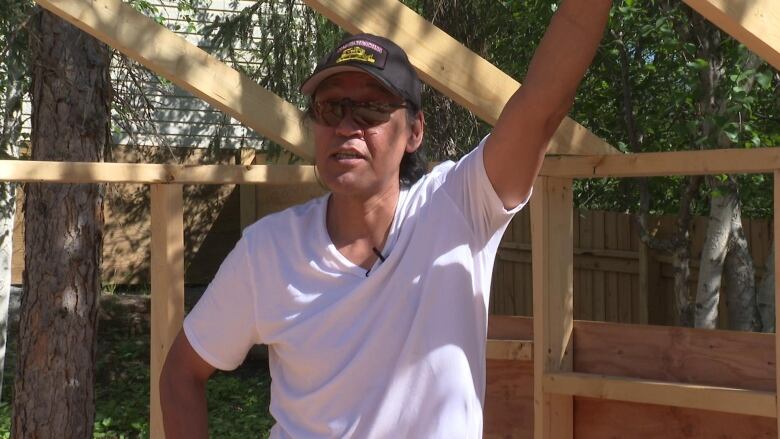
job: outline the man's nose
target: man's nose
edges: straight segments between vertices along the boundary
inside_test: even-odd
[[[353,135],[358,132],[362,132],[362,127],[354,120],[351,108],[343,108],[343,116],[340,121],[336,127],[336,133],[340,135],[348,137]]]

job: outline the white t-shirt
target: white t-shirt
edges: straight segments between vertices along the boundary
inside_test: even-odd
[[[378,260],[369,273],[340,254],[330,239],[325,224],[328,195],[264,218],[247,229],[184,324],[185,333],[194,350],[207,362],[218,369],[231,370],[240,365],[252,344],[268,343],[272,381],[270,410],[276,421],[270,438],[481,438],[485,384],[485,351],[489,294],[493,264],[500,238],[513,214],[523,206],[506,211],[488,179],[483,165],[483,143],[456,164],[447,161],[401,194],[384,250],[385,262]]]

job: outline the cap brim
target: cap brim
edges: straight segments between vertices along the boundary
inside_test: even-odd
[[[326,79],[337,74],[347,72],[358,72],[365,73],[373,77],[389,91],[393,94],[403,98],[403,95],[397,91],[394,87],[381,77],[377,75],[371,70],[358,65],[340,65],[326,68],[312,75],[301,85],[300,90],[305,96],[312,96],[321,83]]]

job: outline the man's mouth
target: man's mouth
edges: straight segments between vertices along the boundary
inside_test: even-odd
[[[332,157],[336,159],[337,160],[346,160],[359,159],[363,159],[363,155],[353,152],[340,152],[332,155]]]

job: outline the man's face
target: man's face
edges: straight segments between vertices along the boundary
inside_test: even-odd
[[[332,192],[367,198],[384,192],[399,185],[399,168],[404,152],[413,152],[419,147],[422,137],[422,118],[421,114],[412,124],[408,119],[406,108],[390,110],[386,121],[367,127],[363,119],[353,117],[351,108],[346,110],[343,118],[333,127],[315,121],[313,125],[316,150],[316,163],[321,180]],[[346,99],[358,104],[375,103],[384,105],[389,104],[389,108],[404,104],[403,100],[386,89],[376,80],[367,74],[355,72],[346,72],[332,76],[321,83],[314,94],[314,104],[326,102],[337,102]]]

